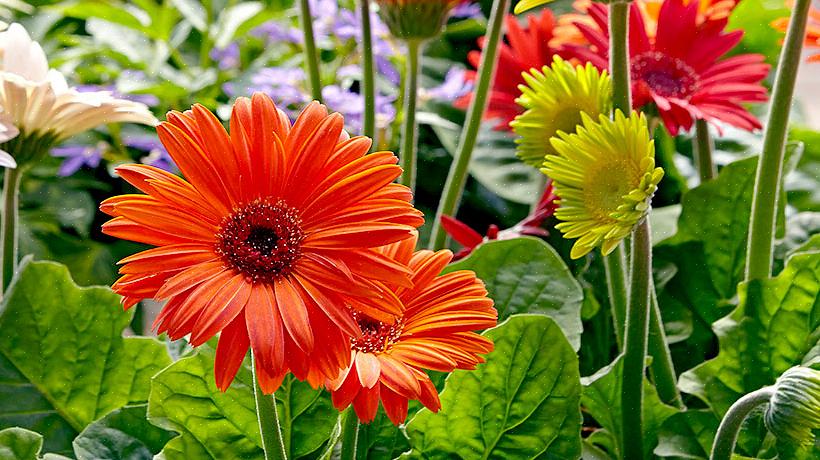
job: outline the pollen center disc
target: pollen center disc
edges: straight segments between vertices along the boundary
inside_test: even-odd
[[[372,319],[361,313],[354,311],[353,317],[362,331],[362,336],[358,338],[354,338],[351,343],[352,349],[362,352],[371,353],[384,351],[392,344],[397,341],[401,334],[403,325],[400,319],[393,324],[388,324]]]
[[[216,251],[227,265],[246,275],[252,282],[271,282],[292,271],[301,255],[301,244],[305,236],[302,230],[298,212],[281,200],[273,202],[263,199],[258,199],[237,209],[221,223],[217,236]]]

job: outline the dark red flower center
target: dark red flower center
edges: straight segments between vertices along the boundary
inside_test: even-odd
[[[353,317],[362,331],[362,337],[352,339],[351,344],[352,349],[367,353],[371,353],[384,351],[388,346],[396,342],[401,334],[403,325],[401,319],[397,320],[395,324],[386,324],[371,318],[361,313],[353,311]]]
[[[290,273],[300,255],[300,245],[305,236],[300,227],[301,222],[296,210],[286,205],[282,200],[272,203],[267,200],[258,199],[235,210],[232,215],[224,219],[217,234],[216,251],[226,263],[239,271],[255,282],[271,282],[280,276]]]
[[[632,59],[631,68],[632,77],[635,82],[646,84],[652,91],[661,96],[685,99],[696,91],[698,82],[698,74],[688,64],[681,60],[656,51],[650,51],[636,56]]]

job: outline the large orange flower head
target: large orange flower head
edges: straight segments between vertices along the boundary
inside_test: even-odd
[[[412,272],[413,287],[391,285],[392,289],[405,307],[404,314],[394,323],[385,323],[361,313],[356,313],[355,318],[364,335],[351,342],[352,364],[336,378],[328,382],[334,406],[341,411],[352,403],[355,411],[361,421],[367,423],[375,418],[380,400],[391,421],[397,425],[406,420],[409,400],[418,400],[435,413],[440,407],[439,395],[424,369],[447,372],[457,369],[473,369],[485,360],[479,355],[493,351],[492,341],[472,331],[496,326],[497,314],[483,284],[472,271],[457,271],[439,277],[442,270],[454,257],[449,250],[434,252],[426,250],[414,252],[415,237],[385,247],[381,251],[398,263],[407,265]]]
[[[215,116],[199,104],[184,113],[172,111],[158,127],[158,135],[185,179],[146,165],[128,165],[117,168],[119,175],[145,194],[121,195],[104,201],[100,209],[114,217],[102,227],[107,235],[157,246],[121,260],[121,277],[113,286],[127,308],[147,297],[167,301],[154,326],[174,340],[190,334],[190,345],[199,346],[220,332],[215,365],[216,384],[223,390],[229,386],[249,348],[253,349],[259,380],[264,391],[273,393],[289,370],[298,378],[320,383],[349,365],[349,338],[362,335],[352,313],[365,314],[389,325],[402,313],[402,304],[386,285],[409,286],[409,271],[376,248],[411,237],[424,218],[412,206],[408,188],[391,182],[402,173],[392,152],[367,153],[372,141],[364,137],[349,138],[343,130],[343,118],[318,103],[311,103],[292,124],[267,96],[257,92],[252,99],[238,98],[232,110],[229,135]]]

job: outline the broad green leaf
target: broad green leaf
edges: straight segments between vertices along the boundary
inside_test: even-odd
[[[114,411],[88,426],[73,442],[74,452],[78,460],[93,460],[97,459],[116,460],[151,460],[175,434],[150,424],[146,418],[147,405],[143,404],[135,406],[128,406]]]
[[[553,248],[540,239],[529,237],[508,240],[492,241],[481,245],[466,258],[449,266],[445,271],[452,271],[465,269],[474,271],[485,283],[490,296],[494,301],[501,322],[512,314],[522,313],[541,313],[552,317],[560,327],[575,350],[579,349],[582,330],[581,311],[584,296],[582,288]]]
[[[818,238],[820,238],[820,212],[802,212],[789,217],[786,224],[786,233],[783,239],[777,242],[774,251],[775,273],[779,273],[783,266],[787,258],[796,253],[810,251],[817,246]]]
[[[132,315],[122,311],[118,296],[105,287],[81,288],[75,284],[64,266],[51,262],[32,262],[26,259],[3,302],[0,319],[0,427],[19,426],[33,429],[45,435],[45,451],[69,452],[71,439],[93,421],[127,404],[137,404],[147,401],[150,378],[171,362],[163,344],[154,339],[142,337],[122,338],[122,332],[129,323]]]
[[[149,24],[145,23],[121,5],[118,5],[107,2],[89,1],[81,1],[68,5],[61,10],[65,16],[81,19],[97,18],[126,27],[133,30],[150,35]]]
[[[744,31],[742,43],[734,52],[749,52],[760,53],[767,58],[770,64],[775,65],[781,49],[783,34],[773,29],[770,25],[772,21],[780,17],[786,17],[790,16],[790,10],[784,6],[784,0],[744,0],[736,5],[730,17],[728,29],[732,30],[739,29]]]
[[[19,427],[13,427],[0,430],[0,460],[38,460],[40,451],[43,443],[42,435]]]
[[[681,212],[681,206],[678,204],[653,209],[649,216],[650,224],[651,222],[652,240],[653,244],[656,245],[665,240],[673,236],[677,233],[677,222]]]
[[[707,459],[709,455],[720,420],[718,420],[714,413],[708,410],[689,410],[672,415],[666,420],[661,427],[658,446],[654,450],[654,455],[663,458]]]
[[[241,367],[235,380],[226,392],[218,391],[213,378],[214,350],[208,346],[202,346],[195,355],[180,359],[153,378],[147,418],[157,426],[181,434],[167,443],[161,454],[166,460],[183,459],[222,459],[227,458],[264,459],[256,414],[251,370],[246,366]],[[327,393],[311,389],[305,382],[299,382],[288,376],[276,394],[286,449],[290,459],[302,458],[319,450],[328,439],[335,426],[338,413],[332,406]]]
[[[810,350],[818,344],[818,335],[820,324],[820,252],[795,254],[777,277],[764,280],[754,280],[739,287],[740,304],[730,315],[714,323],[714,329],[719,338],[720,344],[718,356],[681,375],[679,385],[682,390],[700,398],[721,417],[739,397],[764,386],[772,384],[779,375],[792,366],[802,362]]]
[[[484,334],[495,342],[495,350],[487,356],[487,362],[473,371],[457,370],[448,377],[441,395],[442,408],[437,415],[424,408],[408,423],[406,428],[413,451],[406,457],[427,459],[466,458],[502,459],[518,458],[573,459],[581,456],[581,416],[579,407],[581,388],[577,356],[555,322],[543,315],[516,315]]]
[[[593,442],[606,450],[615,458],[620,458],[620,440],[622,436],[622,407],[621,403],[622,371],[623,365],[621,355],[614,362],[589,377],[582,379],[583,389],[581,404],[586,410],[603,428],[599,431],[599,438]],[[658,441],[658,432],[664,420],[675,414],[677,410],[661,402],[654,387],[645,380],[643,408],[643,419],[644,449],[645,457],[649,458]]]

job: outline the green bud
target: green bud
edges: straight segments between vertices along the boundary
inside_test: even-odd
[[[765,412],[765,424],[770,431],[782,440],[795,443],[802,446],[809,445],[814,442],[814,435],[813,430],[820,429],[820,371],[808,367],[796,366],[788,370],[779,377],[774,386],[774,393]]]

